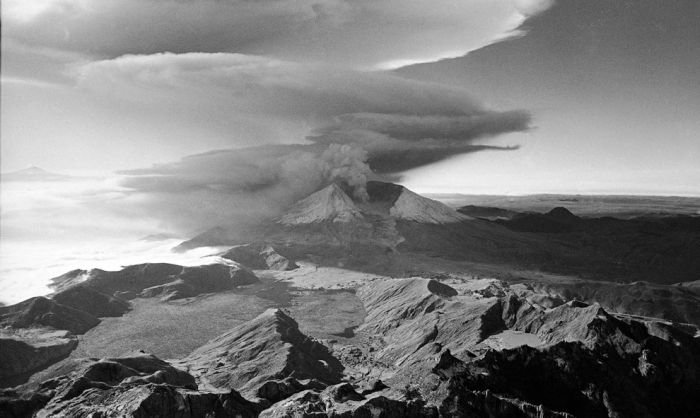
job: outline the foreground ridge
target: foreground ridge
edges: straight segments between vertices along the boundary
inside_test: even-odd
[[[700,407],[696,394],[700,384],[700,348],[697,338],[670,324],[610,313],[597,304],[550,299],[525,285],[511,285],[495,280],[417,277],[371,281],[356,290],[366,312],[365,322],[343,341],[317,340],[302,332],[299,323],[283,309],[271,308],[202,345],[180,360],[165,361],[144,352],[103,359],[74,359],[42,372],[43,379],[0,392],[0,409],[10,416],[85,416],[92,414],[131,416],[235,417],[338,416],[358,417],[441,416],[589,417],[690,416]]]

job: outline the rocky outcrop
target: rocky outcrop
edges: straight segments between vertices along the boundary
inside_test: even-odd
[[[382,396],[371,397],[366,399],[362,396],[357,394],[349,385],[345,384],[340,387],[331,387],[322,392],[310,391],[301,392],[286,400],[278,403],[263,411],[259,417],[271,418],[319,416],[320,417],[357,417],[406,418],[438,417],[439,413],[436,407],[427,406],[425,402],[421,400],[393,399]],[[343,396],[338,396],[340,392]]]
[[[243,399],[237,392],[215,393],[198,390],[195,380],[190,374],[175,368],[168,363],[146,353],[137,353],[124,357],[98,360],[89,358],[76,363],[74,369],[61,376],[42,382],[31,395],[20,388],[0,394],[0,407],[11,412],[11,416],[64,417],[89,416],[158,417],[253,417],[258,415],[260,407]]]
[[[4,387],[23,383],[31,374],[66,357],[77,347],[78,341],[74,334],[83,334],[101,322],[93,313],[75,308],[80,307],[89,309],[96,314],[113,313],[128,309],[126,302],[119,302],[108,296],[89,290],[71,288],[57,298],[66,304],[44,297],[35,297],[11,306],[0,307],[0,323],[3,327],[0,331],[0,386]]]
[[[221,255],[221,257],[234,261],[250,269],[277,270],[281,271],[292,270],[298,268],[297,264],[293,261],[281,255],[270,245],[262,243],[251,244],[236,246]]]
[[[194,296],[201,294],[232,289],[239,286],[258,282],[258,278],[249,270],[235,266],[217,264],[195,267],[184,267],[167,264],[145,264],[128,267],[118,272],[75,270],[55,279],[53,283],[58,290],[51,298],[35,297],[14,305],[0,307],[0,324],[5,328],[0,336],[0,364],[0,377],[14,384],[22,383],[29,377],[28,373],[45,367],[67,356],[77,346],[77,339],[70,334],[83,334],[100,323],[99,317],[121,316],[130,309],[129,303],[114,294],[132,298],[137,296],[146,297],[158,297],[169,300]],[[54,332],[54,330],[64,330],[68,332]]]
[[[643,344],[647,354],[618,352],[604,345],[593,350],[578,342],[561,342],[543,349],[537,349],[525,346],[503,351],[489,351],[479,358],[460,366],[462,370],[455,373],[446,381],[450,392],[442,405],[446,408],[470,412],[474,406],[464,403],[473,393],[486,391],[508,400],[510,404],[517,405],[524,413],[519,416],[537,416],[537,408],[585,417],[692,416],[695,412],[699,402],[692,394],[698,390],[697,353],[687,347],[680,349],[652,338]]]
[[[59,295],[76,285],[76,278],[81,286],[111,296],[116,295],[128,299],[138,296],[145,297],[161,297],[168,300],[195,296],[200,294],[228,290],[240,286],[258,282],[258,278],[250,271],[241,267],[222,264],[215,264],[192,267],[186,267],[170,264],[144,264],[129,266],[119,271],[108,271],[93,269],[88,272],[77,270],[69,274],[53,279],[53,287],[57,289]]]
[[[256,393],[257,397],[273,404],[305,390],[323,390],[326,386],[325,384],[313,379],[309,379],[300,381],[292,377],[288,377],[281,380],[268,380],[257,388]]]
[[[11,416],[184,416],[255,416],[278,417],[299,416],[378,417],[499,416],[539,418],[692,416],[700,407],[700,347],[697,338],[671,325],[612,314],[596,304],[571,301],[544,307],[525,285],[510,286],[495,280],[460,281],[453,278],[447,283],[434,279],[413,278],[376,280],[360,288],[357,293],[367,312],[366,321],[346,343],[333,342],[332,350],[301,332],[297,323],[280,309],[272,309],[203,345],[186,357],[171,364],[143,353],[117,358],[70,361],[46,374],[48,380],[0,392],[0,408]],[[524,341],[497,345],[490,340],[525,337]]]
[[[171,276],[172,281],[143,289],[139,294],[142,297],[160,297],[164,300],[172,300],[195,296],[204,293],[209,293],[229,290],[239,286],[251,284],[258,282],[260,280],[252,272],[244,268],[219,264],[194,267],[184,267],[180,273],[176,276]]]
[[[376,357],[395,364],[416,370],[412,365],[420,363],[427,356],[435,356],[435,349],[448,348],[460,353],[464,353],[488,336],[505,328],[501,314],[501,302],[496,298],[478,298],[470,295],[458,294],[457,290],[438,281],[418,278],[376,281],[364,286],[358,290],[357,295],[362,301],[367,312],[365,323],[356,331],[374,335],[381,335],[386,345],[378,349]]]
[[[297,379],[315,379],[326,384],[338,383],[341,379],[343,367],[325,346],[301,333],[296,322],[280,309],[270,309],[253,320],[239,326],[205,344],[182,360],[181,364],[201,381],[220,389],[234,389],[254,397],[260,386],[268,381],[284,379],[290,377]]]
[[[576,299],[592,303],[598,303],[604,308],[611,311],[633,315],[655,318],[660,318],[677,323],[687,323],[700,326],[700,294],[690,287],[684,286],[655,284],[641,281],[630,283],[620,283],[586,280],[561,280],[556,282],[534,282],[530,284],[533,294],[546,295],[567,300]]]
[[[0,324],[7,327],[18,328],[43,327],[51,327],[57,329],[70,331],[75,334],[81,334],[94,327],[100,322],[98,318],[87,312],[63,305],[45,297],[34,297],[14,305],[4,307],[0,307]]]
[[[88,313],[96,317],[117,317],[122,315],[130,309],[129,303],[117,297],[103,293],[82,284],[79,284],[68,288],[51,296],[52,299],[60,304]]]
[[[141,418],[161,418],[180,417],[184,418],[217,417],[235,418],[242,417],[258,417],[258,409],[256,405],[249,402],[233,391],[229,393],[212,393],[190,390],[169,385],[147,384],[134,386],[124,385],[115,388],[83,392],[82,396],[54,405],[50,405],[36,414],[37,418],[51,417],[110,416]]]
[[[0,387],[14,386],[25,381],[32,372],[48,366],[68,356],[76,347],[78,343],[77,339],[67,331],[39,328],[17,330],[5,329],[0,331]]]
[[[507,416],[540,417],[600,416],[631,417],[691,416],[700,403],[691,393],[700,389],[700,347],[696,338],[674,327],[612,315],[599,305],[570,301],[549,309],[532,302],[531,294],[515,292],[506,285],[500,288],[492,283],[475,290],[471,284],[450,286],[427,279],[397,279],[368,284],[357,292],[368,311],[366,323],[357,331],[382,342],[372,350],[392,374],[388,382],[391,387],[414,386],[414,398],[430,400],[444,416]],[[519,344],[511,349],[494,349],[485,344],[485,339],[511,332],[517,332],[536,337],[538,347]]]

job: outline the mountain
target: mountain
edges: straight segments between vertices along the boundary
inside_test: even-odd
[[[403,220],[427,224],[445,224],[461,222],[472,218],[462,214],[442,203],[419,195],[402,186],[393,184],[374,181],[370,181],[367,185],[370,207],[376,208],[381,207],[387,210],[387,214],[391,217],[397,220]]]
[[[524,232],[560,233],[572,231],[581,225],[582,219],[563,207],[557,207],[544,214],[534,213],[528,213],[513,215],[511,219],[499,220],[502,224],[506,224],[511,229]]]
[[[370,180],[367,184],[368,200],[352,199],[339,185],[333,184],[301,200],[285,210],[281,216],[251,225],[221,225],[180,244],[175,250],[184,250],[201,246],[272,246],[279,255],[290,260],[307,260],[323,265],[344,266],[367,272],[395,275],[422,269],[421,258],[483,264],[500,273],[506,263],[509,267],[575,276],[583,279],[628,282],[641,280],[666,284],[695,280],[700,272],[700,217],[674,216],[626,219],[578,217],[562,206],[545,213],[499,212],[498,208],[488,208],[486,219],[481,218],[479,208],[463,208],[461,213],[439,202],[423,197],[400,185]]]
[[[463,214],[477,218],[490,220],[503,219],[510,219],[519,213],[514,211],[496,207],[488,206],[466,205],[457,209],[457,211]]]
[[[203,344],[184,358],[166,361],[140,351],[118,357],[70,359],[41,373],[39,378],[21,386],[0,390],[0,410],[7,416],[238,417],[340,416],[419,417],[471,416],[478,417],[636,417],[695,416],[700,404],[700,344],[693,334],[665,321],[615,314],[597,304],[550,299],[545,307],[541,305],[547,295],[520,283],[445,276],[437,280],[416,277],[372,279],[355,290],[366,316],[352,337],[321,341],[304,332],[298,321],[280,308],[269,309]]]
[[[221,254],[222,258],[234,261],[250,269],[277,270],[283,271],[296,269],[298,266],[295,262],[281,255],[271,246],[264,243],[256,243],[236,246]]]
[[[75,270],[53,279],[51,285],[57,292],[55,297],[65,298],[68,292],[76,293],[83,287],[87,288],[79,293],[95,292],[112,297],[131,299],[138,297],[160,297],[166,300],[180,299],[194,296],[205,293],[232,289],[236,287],[258,282],[258,278],[249,270],[238,266],[222,264],[213,264],[198,266],[185,266],[163,263],[147,263],[136,265],[128,266],[119,271],[106,271],[98,269],[93,269],[89,271],[81,270]],[[81,308],[90,311],[85,302]],[[73,295],[70,299],[77,300]]]
[[[97,317],[87,312],[67,306],[45,297],[40,296],[31,298],[14,305],[0,308],[0,325],[6,327],[19,328],[50,327],[61,330],[66,330],[76,334],[83,334],[95,326],[100,322]]]
[[[181,244],[174,250],[185,250],[201,246],[218,245],[240,245],[254,243],[274,243],[276,250],[284,252],[285,248],[320,244],[336,246],[345,246],[359,243],[394,250],[403,240],[397,230],[397,222],[432,225],[446,225],[459,223],[472,219],[439,202],[421,196],[399,185],[371,180],[367,185],[369,199],[365,201],[351,198],[339,185],[334,183],[295,203],[276,218],[263,221],[256,225],[227,225],[211,229]]]
[[[285,214],[278,218],[277,222],[287,226],[295,225],[308,224],[324,222],[333,222],[346,223],[354,221],[361,221],[363,217],[360,211],[350,197],[336,184],[332,184],[323,189],[312,194],[306,198],[298,202],[288,209]]]
[[[73,176],[66,175],[49,172],[36,166],[33,166],[28,168],[8,173],[4,173],[0,175],[0,180],[5,181],[27,181],[31,182],[36,181],[40,182],[47,181],[62,181],[74,178]]]
[[[135,352],[122,357],[95,359],[83,359],[67,363],[59,370],[54,371],[55,377],[39,385],[30,397],[21,398],[15,389],[0,393],[0,411],[7,417],[77,417],[100,416],[141,417],[180,417],[185,418],[206,417],[257,417],[261,408],[257,405],[244,399],[235,391],[213,393],[198,388],[193,376],[152,355],[142,352]]]
[[[324,384],[340,383],[343,367],[325,346],[303,334],[299,329],[297,322],[279,309],[269,309],[254,319],[206,343],[182,360],[182,364],[200,381],[218,389],[227,390],[233,389],[242,393],[254,396],[264,390],[269,381],[277,381],[292,377],[297,380],[314,379]]]

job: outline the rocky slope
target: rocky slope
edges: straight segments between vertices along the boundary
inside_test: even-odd
[[[88,313],[97,317],[112,317],[121,316],[130,309],[129,303],[117,297],[100,292],[84,284],[67,288],[52,295],[51,299],[60,304],[66,306]]]
[[[222,254],[221,257],[230,260],[234,261],[250,269],[277,270],[285,271],[286,270],[292,270],[298,267],[295,262],[280,254],[271,245],[264,243],[252,243],[234,247]]]
[[[122,271],[112,272],[100,270],[75,270],[53,279],[53,286],[57,291],[50,297],[35,297],[11,306],[0,307],[0,343],[4,367],[0,367],[0,387],[24,382],[32,372],[45,367],[66,357],[78,344],[77,334],[83,334],[100,323],[100,318],[121,316],[131,308],[127,300],[137,297],[157,297],[164,301],[180,299],[207,293],[229,290],[239,286],[258,282],[258,278],[247,269],[232,265],[216,264],[193,267],[185,267],[168,264],[145,264],[126,267]]]
[[[166,300],[170,300],[189,297],[204,293],[228,290],[239,286],[257,282],[257,277],[247,269],[235,265],[215,264],[191,267],[160,263],[129,266],[119,271],[107,271],[95,269],[89,271],[81,270],[75,270],[52,280],[52,286],[60,293],[67,288],[78,285],[112,296],[129,299],[139,296],[144,297],[160,297]]]
[[[278,218],[278,222],[284,225],[292,225],[307,224],[323,222],[332,222],[345,223],[363,219],[362,214],[353,201],[337,184],[333,183],[331,185],[312,194],[306,198],[300,201],[287,210],[285,214]]]
[[[598,303],[606,309],[615,312],[639,316],[664,319],[677,325],[688,324],[700,326],[700,291],[690,286],[653,284],[648,282],[616,283],[588,280],[569,280],[562,279],[555,281],[534,281],[529,284],[536,294],[547,295],[565,300],[577,299],[591,303]]]
[[[397,219],[422,223],[435,224],[447,224],[459,222],[472,219],[437,201],[425,198],[405,188],[404,187],[401,193],[390,209],[390,215]]]
[[[43,374],[46,379],[0,392],[0,408],[10,416],[89,416],[241,416],[451,417],[455,416],[496,417],[693,417],[700,406],[700,346],[690,331],[667,324],[612,314],[596,304],[558,300],[522,284],[512,285],[495,280],[476,280],[451,277],[440,280],[416,278],[374,280],[356,291],[367,313],[363,324],[344,340],[318,341],[301,332],[296,321],[283,311],[274,308],[208,342],[184,358],[167,362],[141,352],[120,358],[78,360],[62,364]]]
[[[282,311],[278,309],[270,309],[251,321],[235,328],[207,343],[182,360],[183,365],[202,382],[209,386],[221,389],[233,389],[252,396],[264,393],[265,388],[261,389],[268,382],[293,378],[297,380],[314,379],[326,384],[339,383],[343,368],[337,359],[333,357],[325,346],[301,333],[296,322]]]
[[[68,365],[56,371],[57,376],[32,387],[21,387],[0,392],[0,409],[9,417],[35,416],[40,417],[115,416],[143,417],[257,417],[260,407],[247,401],[234,391],[219,393],[198,390],[195,380],[191,375],[174,367],[166,362],[146,353],[135,353],[125,357],[101,359],[86,359]]]
[[[34,297],[14,305],[0,308],[0,322],[4,327],[15,328],[49,327],[62,330],[66,330],[76,334],[82,334],[99,323],[99,319],[90,313],[61,304],[51,299],[44,297]]]
[[[454,283],[454,287],[424,279],[402,279],[371,283],[358,292],[368,311],[366,322],[358,331],[368,341],[364,354],[372,354],[360,363],[372,362],[373,371],[359,379],[375,378],[378,371],[389,386],[407,388],[415,396],[433,403],[442,415],[514,416],[664,416],[670,411],[672,416],[691,416],[698,403],[690,393],[700,388],[700,347],[692,335],[671,326],[659,328],[659,324],[610,314],[599,306],[576,302],[563,303],[552,309],[528,301],[535,293],[516,287],[486,285],[479,289],[468,283]],[[494,349],[487,343],[494,338],[521,338],[508,349]],[[349,366],[349,374],[363,365]],[[349,353],[354,349],[342,348],[341,352]],[[556,390],[549,386],[555,381]]]
[[[78,346],[78,340],[70,332],[46,328],[17,329],[5,328],[0,331],[0,387],[9,387],[25,382],[32,373],[40,370],[68,356]]]
[[[474,417],[638,417],[695,416],[700,407],[700,350],[697,285],[599,282],[543,275],[538,279],[518,277],[518,271],[506,266],[509,281],[458,274],[425,272],[426,277],[367,277],[341,296],[348,303],[335,305],[332,291],[291,290],[283,277],[291,272],[260,272],[263,283],[247,268],[268,270],[293,268],[296,259],[374,271],[392,268],[392,259],[411,265],[414,256],[430,267],[463,260],[534,266],[580,266],[588,254],[583,271],[595,271],[595,262],[612,263],[609,255],[582,251],[562,237],[579,232],[585,221],[560,208],[539,217],[512,218],[540,230],[532,232],[467,217],[391,183],[369,182],[367,201],[355,201],[334,184],[297,203],[274,221],[247,231],[240,229],[216,231],[215,238],[234,247],[223,255],[230,263],[191,267],[168,264],[141,264],[117,271],[75,270],[53,280],[55,294],[0,308],[0,369],[5,387],[25,382],[31,373],[65,357],[78,343],[78,337],[102,321],[101,327],[133,308],[152,302],[174,317],[186,306],[233,294],[230,290],[242,287],[230,301],[249,297],[266,299],[242,317],[221,314],[225,326],[201,339],[202,345],[184,357],[165,361],[144,353],[60,361],[17,387],[0,391],[1,416],[213,416]],[[353,324],[342,332],[322,330],[322,323],[332,310],[353,309]],[[314,272],[313,263],[302,263],[299,275],[333,274],[331,267]],[[692,227],[676,242],[695,243]],[[225,329],[229,330],[208,342],[203,341]],[[679,253],[680,261],[694,249]],[[251,283],[259,289],[245,293]],[[94,331],[79,338],[82,344]]]
[[[700,269],[700,218],[689,216],[661,216],[629,219],[599,218],[580,218],[561,206],[543,214],[535,213],[500,212],[497,208],[463,208],[461,213],[439,202],[422,197],[400,185],[371,181],[366,184],[369,199],[365,201],[353,200],[339,186],[332,184],[290,207],[278,218],[251,225],[224,225],[205,232],[181,244],[179,250],[211,245],[244,245],[253,242],[265,242],[297,260],[316,256],[316,261],[332,265],[343,265],[387,275],[386,266],[393,262],[396,254],[416,254],[456,261],[487,264],[576,276],[591,280],[623,281],[628,282],[641,280],[664,284],[696,280]],[[496,220],[475,219],[468,213]]]

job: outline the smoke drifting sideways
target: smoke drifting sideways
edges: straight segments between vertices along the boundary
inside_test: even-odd
[[[247,222],[276,216],[289,205],[333,181],[342,182],[359,200],[366,197],[365,184],[368,179],[389,176],[394,178],[405,170],[433,163],[458,154],[498,148],[481,142],[503,133],[524,131],[530,128],[531,118],[528,112],[489,110],[471,99],[466,91],[442,85],[405,79],[391,73],[357,71],[316,64],[302,64],[239,54],[166,54],[128,56],[91,63],[77,69],[81,87],[103,94],[118,95],[117,99],[136,105],[144,101],[155,107],[184,106],[188,103],[216,114],[229,113],[228,123],[245,109],[246,121],[253,117],[267,125],[305,127],[307,132],[292,130],[256,139],[261,146],[236,148],[240,142],[250,143],[250,138],[242,138],[227,124],[232,148],[186,157],[180,161],[119,173],[126,176],[121,185],[128,190],[129,200],[143,206],[142,213],[165,221],[168,228],[195,231],[233,222]]]
[[[442,85],[406,79],[392,73],[355,71],[314,64],[301,64],[238,54],[198,54],[130,56],[93,63],[79,69],[80,86],[105,94],[116,92],[120,100],[137,105],[141,100],[160,101],[165,108],[175,102],[209,106],[213,113],[231,112],[229,121],[246,108],[246,117],[271,126],[301,126],[305,129],[271,130],[280,134],[255,138],[262,145],[239,148],[238,143],[251,143],[228,125],[231,148],[191,156],[175,162],[121,172],[129,201],[141,205],[141,213],[164,221],[167,228],[194,232],[221,225],[252,222],[275,217],[296,201],[332,182],[339,182],[358,199],[366,199],[365,185],[368,179],[399,178],[403,171],[437,162],[456,155],[489,149],[506,150],[515,148],[489,145],[488,139],[506,133],[527,131],[531,126],[531,114],[522,110],[490,110],[473,100],[466,91]],[[138,96],[148,86],[146,99]]]

